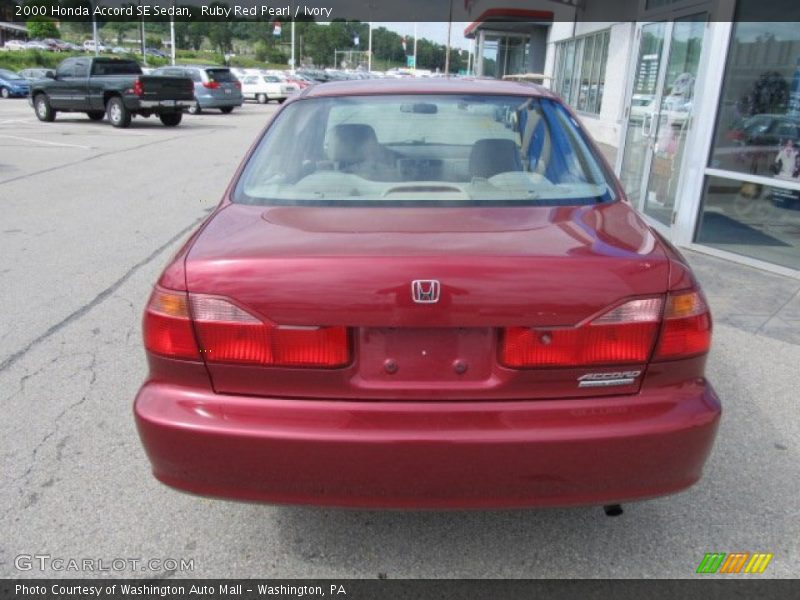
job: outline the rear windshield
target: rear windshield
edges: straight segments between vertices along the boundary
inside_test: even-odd
[[[120,61],[108,62],[101,61],[97,62],[94,62],[92,68],[92,75],[97,76],[124,75],[141,74],[142,72],[139,64],[134,61]]]
[[[279,114],[249,161],[237,185],[233,201],[256,204],[324,204],[347,205],[400,204],[429,205],[522,204],[575,205],[613,200],[612,186],[572,118],[559,103],[545,99],[521,97],[442,95],[412,95],[408,96],[372,96],[305,99],[292,104]]]
[[[237,80],[230,70],[226,69],[206,69],[206,73],[208,77],[209,81],[224,82],[233,82]]]

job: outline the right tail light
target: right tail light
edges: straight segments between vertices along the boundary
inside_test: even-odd
[[[712,326],[710,312],[701,292],[697,290],[674,292],[667,295],[661,331],[653,360],[670,360],[700,355],[708,352],[710,347]]]

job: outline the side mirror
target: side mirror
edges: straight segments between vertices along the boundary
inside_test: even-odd
[[[51,71],[47,71],[45,74],[45,77],[49,79],[53,79],[53,80],[57,79],[57,78],[55,73]]]

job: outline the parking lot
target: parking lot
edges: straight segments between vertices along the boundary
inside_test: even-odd
[[[497,512],[373,512],[255,505],[197,498],[168,489],[153,479],[133,423],[130,405],[146,370],[139,329],[142,307],[164,262],[219,199],[243,154],[277,107],[249,104],[227,116],[215,111],[187,117],[178,128],[164,128],[157,119],[135,119],[130,129],[118,130],[79,114],[59,116],[55,123],[39,123],[25,100],[0,101],[0,368],[3,431],[0,500],[0,573],[2,577],[91,576],[73,571],[19,570],[18,555],[44,554],[63,559],[192,559],[193,569],[113,570],[111,575],[159,577],[549,577],[691,577],[706,552],[766,552],[775,554],[764,576],[797,577],[800,530],[800,434],[796,372],[800,363],[800,282],[690,253],[717,319],[708,374],[723,401],[723,422],[702,482],[677,496],[626,505],[622,517],[608,518],[599,507]]]

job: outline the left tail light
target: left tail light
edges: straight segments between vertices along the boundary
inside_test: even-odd
[[[190,294],[155,288],[144,316],[144,336],[146,349],[156,354],[183,359],[197,359],[201,356],[209,363],[221,363],[272,366],[333,368],[345,366],[351,359],[350,335],[346,327],[282,326],[267,323],[225,299],[206,295]]]
[[[140,79],[137,78],[134,82],[132,90],[133,90],[133,94],[140,97],[144,95],[144,92],[143,85]]]
[[[222,298],[190,294],[191,310],[205,360],[210,363],[228,363],[270,366],[335,368],[350,363],[350,344],[347,327],[318,327],[280,326],[266,323],[257,317]]]
[[[143,325],[144,346],[148,351],[159,355],[182,359],[198,360],[200,357],[191,322],[188,306],[188,298],[186,293],[168,290],[156,287],[151,296],[144,314]]]

